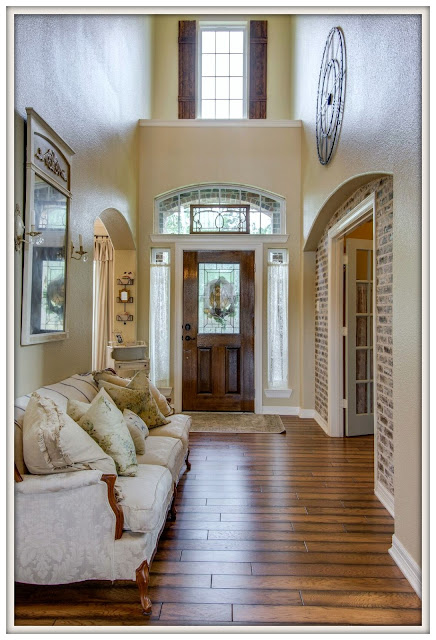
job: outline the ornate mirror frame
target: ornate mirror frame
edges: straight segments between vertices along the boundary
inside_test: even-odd
[[[62,340],[68,337],[67,317],[68,303],[69,216],[71,200],[71,160],[74,152],[64,140],[31,108],[26,108],[27,116],[26,185],[25,224],[29,231],[34,224],[35,231],[40,231],[45,244],[24,243],[21,344],[26,345]]]

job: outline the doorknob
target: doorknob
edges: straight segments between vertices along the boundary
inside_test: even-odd
[[[195,337],[192,337],[188,335],[186,336],[185,337],[185,341],[195,340]]]

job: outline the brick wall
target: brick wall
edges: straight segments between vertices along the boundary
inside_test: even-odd
[[[376,335],[374,341],[377,357],[377,367],[375,383],[377,388],[377,403],[375,417],[378,441],[377,473],[379,482],[393,495],[394,491],[393,484],[394,473],[393,458],[393,385],[392,372],[393,368],[392,353],[392,263],[393,237],[393,181],[391,176],[371,182],[358,189],[335,213],[330,220],[318,245],[316,255],[316,305],[315,328],[315,409],[326,422],[328,418],[328,230],[367,197],[375,192],[376,197],[376,226],[374,233],[376,252]]]

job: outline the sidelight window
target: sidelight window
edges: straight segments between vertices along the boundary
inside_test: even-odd
[[[267,324],[268,346],[268,388],[273,389],[287,389],[288,385],[288,274],[289,267],[288,262],[288,251],[284,249],[269,249],[268,258]]]
[[[165,248],[152,248],[151,253],[150,278],[150,378],[157,387],[168,387],[170,378],[170,250]]]

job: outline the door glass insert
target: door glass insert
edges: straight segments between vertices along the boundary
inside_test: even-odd
[[[198,334],[238,334],[240,330],[240,263],[199,263],[198,268]]]

